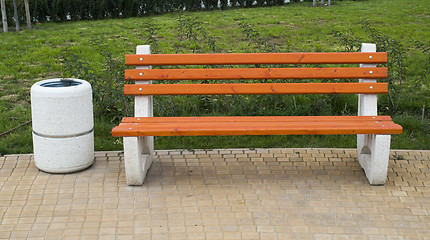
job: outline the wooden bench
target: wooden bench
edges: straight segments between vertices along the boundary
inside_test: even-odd
[[[153,147],[153,136],[248,135],[299,135],[322,134],[357,134],[357,143],[358,159],[371,185],[385,184],[389,157],[391,134],[402,134],[402,127],[394,123],[389,116],[377,116],[377,94],[388,92],[388,83],[378,83],[376,79],[387,78],[387,68],[376,66],[387,62],[387,52],[376,52],[376,44],[362,44],[362,53],[249,53],[226,54],[150,54],[150,47],[146,45],[137,46],[137,54],[124,56],[126,65],[137,65],[136,69],[125,69],[125,81],[135,81],[135,84],[125,84],[124,91],[126,95],[135,95],[135,117],[125,117],[120,124],[112,130],[112,135],[124,137],[124,154],[127,185],[142,185],[147,171],[152,163]],[[220,94],[359,94],[358,107],[358,116],[254,116],[228,117],[224,116],[210,117],[153,117],[152,95],[211,95]],[[200,84],[168,84],[151,84],[153,80],[230,80],[233,79],[360,79],[355,82],[346,81],[339,83],[236,83]],[[151,65],[254,65],[256,64],[299,64],[311,67],[287,68],[195,68],[151,69]],[[354,67],[312,67],[316,64],[358,64]]]

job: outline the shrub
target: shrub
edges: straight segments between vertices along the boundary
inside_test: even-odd
[[[131,104],[131,97],[125,96],[123,93],[123,74],[125,67],[122,61],[115,59],[107,46],[103,44],[97,39],[93,39],[91,43],[99,54],[104,58],[103,71],[97,71],[91,68],[89,64],[82,60],[69,49],[62,51],[61,59],[65,67],[63,72],[65,77],[73,77],[83,79],[89,81],[92,86],[93,91],[94,113],[97,117],[111,119],[115,121],[119,120],[123,116],[127,116],[132,113]]]

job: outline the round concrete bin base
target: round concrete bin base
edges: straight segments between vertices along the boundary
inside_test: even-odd
[[[56,138],[39,136],[33,132],[34,156],[35,164],[40,170],[51,173],[69,173],[79,171],[90,167],[94,161],[94,140],[93,132],[82,136],[63,138]]]

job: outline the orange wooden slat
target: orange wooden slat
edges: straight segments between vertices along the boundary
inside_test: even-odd
[[[388,83],[233,83],[231,84],[146,84],[124,85],[124,91],[125,95],[225,95],[248,94],[352,94],[365,93],[369,94],[388,93]]]
[[[206,80],[251,79],[358,79],[356,78],[368,79],[387,78],[387,68],[383,67],[367,68],[356,68],[239,68],[217,69],[125,69],[125,80]]]
[[[187,122],[191,123],[198,122],[331,122],[335,121],[344,122],[369,122],[373,121],[375,122],[388,121],[392,121],[392,118],[389,116],[204,116],[200,117],[124,117],[120,123],[170,123]]]
[[[400,134],[402,131],[402,127],[390,121],[346,121],[316,122],[309,121],[307,122],[197,122],[159,123],[122,123],[111,131],[113,136],[193,136],[216,135],[303,135],[340,134]]]
[[[259,64],[343,64],[366,63],[370,64],[385,63],[387,62],[387,52],[362,53],[360,52],[333,52],[331,53],[255,53],[203,54],[154,54],[138,55],[134,54],[125,56],[125,64],[128,65],[210,65]]]
[[[178,126],[175,128],[159,128],[155,127],[149,128],[140,128],[140,126],[134,126],[133,130],[127,130],[128,126],[124,126],[124,130],[120,128],[116,129],[113,133],[113,136],[121,136],[125,137],[130,136],[209,136],[232,135],[323,135],[356,134],[398,134],[401,132],[387,127],[386,129],[378,128],[370,128],[367,126],[360,126],[352,125],[344,126],[337,124],[326,125],[323,127],[316,127],[310,128],[306,126],[277,126],[265,125],[265,128],[260,128],[260,125],[253,125],[245,125],[246,128],[234,128],[219,126],[201,126],[197,128],[194,126]]]

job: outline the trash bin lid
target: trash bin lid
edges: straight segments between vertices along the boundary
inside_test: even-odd
[[[59,80],[51,81],[43,83],[39,86],[46,87],[56,88],[63,87],[67,87],[76,86],[82,84],[81,82],[73,80],[74,79],[61,79]]]

